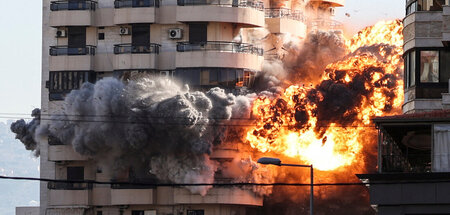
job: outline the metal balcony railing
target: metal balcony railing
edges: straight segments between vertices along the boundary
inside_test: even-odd
[[[177,51],[180,52],[204,51],[230,52],[235,53],[246,53],[255,54],[263,57],[264,52],[262,48],[256,47],[254,45],[243,43],[230,42],[216,41],[208,41],[204,42],[199,42],[195,43],[187,42],[177,42]]]
[[[306,19],[302,11],[298,10],[293,10],[285,8],[268,8],[270,9],[265,9],[265,17],[268,18],[283,18],[296,20],[304,22],[306,21]]]
[[[96,48],[97,47],[88,45],[89,46],[81,47],[77,47],[77,48],[65,46],[51,46],[50,49],[49,54],[52,56],[71,55],[95,55]]]
[[[148,7],[159,7],[160,5],[160,0],[115,0],[114,3],[114,7],[117,8],[131,8]]]
[[[264,10],[264,5],[263,1],[253,0],[248,0],[250,1],[244,0],[177,0],[178,7],[179,6],[186,6],[207,5],[216,5],[220,6],[239,7],[245,7],[257,9],[257,10],[262,11]]]
[[[334,20],[322,19],[316,19],[310,21],[310,26],[312,30],[316,30],[320,29],[325,30],[342,30],[343,28],[343,24],[340,22]]]
[[[93,185],[92,183],[88,183],[84,182],[83,183],[73,182],[48,182],[47,187],[48,189],[53,190],[88,190],[92,189]]]
[[[148,45],[138,45],[140,46],[129,44],[119,44],[114,46],[114,54],[124,54],[128,53],[139,54],[146,54],[150,53],[159,54],[160,49],[161,45],[152,43]]]
[[[70,2],[66,0],[61,0],[63,1],[52,1],[50,5],[50,10],[53,11],[73,10],[95,10],[97,6],[97,2],[96,1],[86,0],[84,1]]]

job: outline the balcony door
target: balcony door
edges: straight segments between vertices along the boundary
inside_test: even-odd
[[[71,48],[85,48],[86,46],[86,27],[68,27],[68,47]]]
[[[132,52],[135,53],[146,53],[150,51],[150,25],[148,24],[134,24],[132,27]]]
[[[192,43],[205,43],[207,40],[207,23],[190,23],[189,26],[189,42]]]

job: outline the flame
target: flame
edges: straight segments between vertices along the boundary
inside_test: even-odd
[[[364,140],[377,138],[368,135],[367,130],[372,128],[370,119],[375,116],[380,116],[399,112],[403,99],[403,93],[402,72],[403,68],[402,55],[402,25],[400,20],[380,22],[363,30],[346,42],[348,53],[346,58],[338,62],[328,65],[322,77],[321,83],[316,86],[307,87],[294,85],[289,87],[277,98],[259,97],[253,103],[252,110],[253,115],[256,119],[256,125],[248,130],[246,139],[252,147],[263,153],[272,153],[294,159],[303,164],[313,164],[315,168],[324,171],[338,170],[356,164],[364,166]],[[349,108],[339,109],[339,105],[327,104],[331,102],[339,102],[341,94],[332,95],[327,90],[334,92],[329,86],[334,86],[338,89],[343,88],[349,92],[356,93],[346,97],[346,99],[354,97],[354,104],[348,104]],[[329,118],[323,118],[326,114],[330,114]]]

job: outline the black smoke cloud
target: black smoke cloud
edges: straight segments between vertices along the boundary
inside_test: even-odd
[[[29,123],[25,122],[26,121],[22,119],[12,123],[10,128],[12,132],[16,134],[15,138],[21,141],[24,145],[27,151],[28,150],[33,151],[33,152],[36,157],[40,155],[40,151],[38,143],[35,140],[35,133],[40,124],[40,120],[41,114],[40,109],[34,109],[31,115],[33,118]]]

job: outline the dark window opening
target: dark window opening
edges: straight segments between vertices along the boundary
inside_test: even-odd
[[[187,215],[204,215],[204,210],[187,210]]]
[[[175,77],[182,81],[182,82],[191,86],[192,87],[212,87],[216,86],[232,88],[241,87],[252,87],[254,82],[255,76],[255,72],[250,70],[230,68],[178,68],[175,73]]]
[[[207,40],[207,23],[190,23],[189,26],[189,42],[192,43],[199,43],[206,42]]]
[[[85,48],[86,46],[86,27],[68,27],[68,47],[71,48]]]
[[[132,27],[132,45],[135,46],[149,46],[150,44],[150,25],[148,24],[134,24]]]
[[[94,83],[96,79],[96,74],[91,71],[51,71],[49,75],[49,89],[50,97],[49,95],[50,100],[62,100],[65,94],[69,93],[73,90],[80,89],[83,83],[88,82]]]
[[[83,181],[84,179],[84,167],[80,166],[82,167],[67,167],[67,180],[70,181]]]
[[[104,40],[105,38],[105,33],[99,33],[98,36],[98,40]]]
[[[142,210],[133,210],[131,214],[132,215],[144,215],[144,211]]]
[[[102,211],[97,211],[97,213],[95,214],[99,215],[103,215]]]

